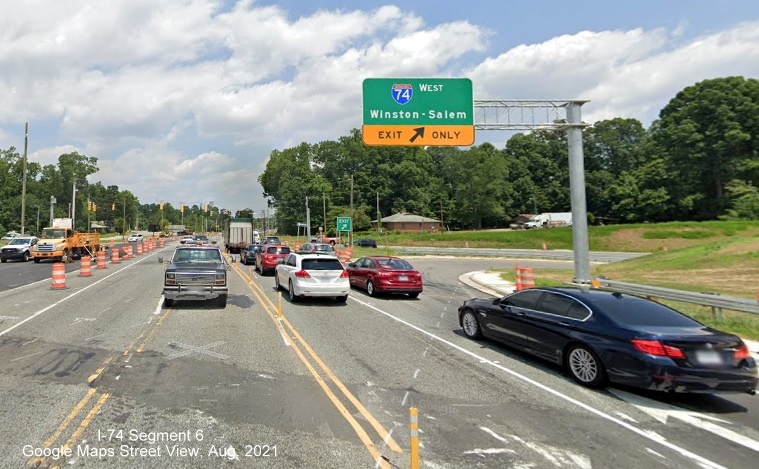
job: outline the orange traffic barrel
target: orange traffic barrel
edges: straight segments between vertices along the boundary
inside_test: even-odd
[[[136,255],[138,256],[143,254],[143,248],[142,243],[138,243],[137,246]]]
[[[523,289],[534,288],[535,286],[534,274],[533,269],[528,267],[524,267],[521,272],[522,282]]]
[[[120,263],[119,254],[119,249],[112,249],[111,256],[111,262],[112,264],[116,264]]]
[[[521,269],[518,263],[515,267],[516,283],[515,291],[521,291],[523,288],[523,286],[521,278]]]
[[[164,248],[165,246],[165,238],[160,238],[160,248]]]
[[[66,288],[65,281],[65,274],[66,276],[65,267],[65,263],[53,263],[52,276],[52,289],[62,289]]]
[[[302,243],[296,242],[294,244],[294,249],[296,252],[300,250],[301,244]]]
[[[110,241],[110,248],[113,248],[115,244],[115,242],[112,238]]]
[[[81,259],[80,269],[80,273],[79,276],[87,277],[92,275],[91,270],[91,257],[89,256],[82,256]]]
[[[106,254],[104,250],[102,250],[97,253],[97,269],[105,269],[106,267]]]

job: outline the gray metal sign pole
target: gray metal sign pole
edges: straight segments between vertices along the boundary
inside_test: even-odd
[[[569,166],[575,275],[573,282],[581,284],[591,284],[589,242],[587,222],[587,210],[585,188],[584,161],[582,141],[582,129],[588,125],[583,124],[581,118],[581,106],[588,100],[549,100],[530,99],[526,100],[475,100],[475,130],[554,130],[565,129],[567,134]]]
[[[587,211],[585,187],[583,146],[582,139],[581,103],[569,102],[567,109],[567,123],[576,125],[567,128],[567,136],[569,160],[569,168],[572,220],[573,244],[575,272],[574,283],[587,284],[591,283],[589,255],[589,242],[587,220]]]

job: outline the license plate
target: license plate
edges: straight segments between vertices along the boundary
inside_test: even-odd
[[[404,275],[401,275],[398,277],[399,281],[408,281],[408,276]]]
[[[696,351],[695,355],[697,360],[700,364],[707,365],[717,365],[723,363],[721,356],[719,352],[713,351]]]

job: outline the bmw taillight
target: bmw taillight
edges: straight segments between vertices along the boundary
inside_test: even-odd
[[[734,358],[738,360],[741,360],[746,359],[750,357],[750,353],[748,348],[746,344],[742,343],[740,347],[734,352]]]
[[[633,339],[631,341],[634,348],[640,352],[656,356],[662,356],[677,359],[685,359],[685,356],[682,350],[676,347],[662,344],[660,341],[655,340]]]
[[[349,274],[347,270],[343,270],[340,276],[340,278],[349,278]]]
[[[294,273],[295,276],[301,278],[309,278],[311,277],[307,271],[302,269]]]

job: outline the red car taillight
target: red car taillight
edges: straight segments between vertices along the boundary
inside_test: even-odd
[[[631,343],[635,349],[643,353],[658,356],[663,356],[678,359],[686,359],[683,351],[676,347],[665,345],[656,340],[631,339]]]
[[[303,270],[300,270],[296,272],[293,274],[297,277],[302,278],[309,278],[311,277],[307,271]]]
[[[746,359],[750,357],[750,353],[748,348],[746,344],[744,342],[734,353],[734,358],[738,360]]]
[[[345,270],[341,273],[340,278],[349,278],[349,274],[347,270]]]

